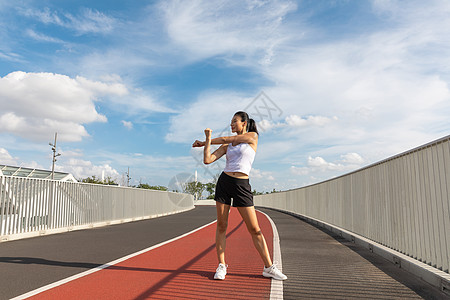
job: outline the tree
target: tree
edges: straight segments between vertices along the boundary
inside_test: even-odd
[[[167,191],[168,189],[167,187],[163,186],[152,186],[148,184],[144,183],[145,184],[141,183],[135,188],[149,189],[156,190]]]
[[[204,184],[200,182],[191,181],[193,182],[188,182],[184,184],[183,184],[182,188],[184,193],[193,194],[191,195],[197,196],[198,199],[202,194],[205,189],[205,184]]]
[[[110,185],[118,185],[114,178],[113,180],[112,177],[108,176],[103,181],[98,178],[94,175],[92,177],[88,177],[80,180],[78,181],[85,183],[97,184]]]
[[[207,198],[208,199],[214,199],[215,195],[215,192],[216,184],[221,173],[216,173],[213,177],[211,182],[205,184],[205,188],[206,190],[209,194]]]
[[[252,193],[254,194],[252,195],[263,195],[263,193],[262,192],[258,192],[255,190],[254,189]]]
[[[212,182],[205,184],[205,188],[206,190],[209,194],[207,198],[209,199],[213,199],[215,195],[215,191],[216,183]]]

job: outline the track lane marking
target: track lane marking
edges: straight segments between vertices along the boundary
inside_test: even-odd
[[[277,262],[277,267],[282,273],[282,262],[280,242],[278,231],[276,226],[272,219],[265,213],[259,210],[256,210],[267,217],[272,227],[273,237],[273,262]],[[277,280],[272,279],[271,285],[270,300],[283,300],[283,281]]]
[[[196,232],[213,224],[217,222],[215,219],[214,221],[199,227],[191,231],[176,237],[160,243],[126,256],[102,265],[97,267],[69,277],[55,282],[44,286],[26,293],[10,299],[11,300],[16,300],[25,299],[43,292],[80,278],[81,278],[109,267],[113,266],[124,261],[152,250],[187,236]]]

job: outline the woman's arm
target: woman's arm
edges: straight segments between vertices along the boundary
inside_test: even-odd
[[[205,156],[204,154],[204,162],[205,164],[209,164],[214,162],[219,159],[224,155],[226,154],[227,149],[228,145],[227,144],[225,145],[226,144],[222,145],[216,150],[211,154],[208,155],[210,156]]]
[[[205,164],[209,164],[217,160],[221,157],[226,153],[227,145],[223,145],[218,148],[215,152],[211,154],[210,150],[211,140],[211,134],[212,130],[208,128],[206,129],[205,130],[205,134],[206,140],[204,143],[204,162]]]
[[[241,135],[222,137],[211,139],[211,143],[209,144],[227,144],[236,143],[234,144],[244,143],[253,144],[257,142],[258,135],[254,132],[251,132]],[[197,140],[193,143],[192,147],[203,147],[207,144],[205,142]]]
[[[253,132],[249,132],[241,135],[232,136],[222,137],[215,138],[211,140],[211,144],[230,144],[232,143],[237,144],[244,143],[253,144],[256,142],[258,137],[257,133]]]

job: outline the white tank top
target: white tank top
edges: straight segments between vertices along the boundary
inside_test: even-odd
[[[249,175],[256,153],[254,149],[247,143],[241,143],[233,147],[233,144],[228,144],[226,155],[226,165],[224,171],[227,172],[240,172]]]

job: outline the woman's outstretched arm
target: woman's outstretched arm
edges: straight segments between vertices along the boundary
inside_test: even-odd
[[[239,135],[222,137],[215,138],[211,140],[211,144],[230,144],[234,143],[236,144],[245,143],[252,144],[257,142],[258,136],[255,132],[247,132],[247,133]]]
[[[252,144],[256,142],[257,142],[258,136],[255,132],[249,132],[242,135],[231,136],[221,137],[211,139],[211,144],[226,144],[237,143],[235,144],[244,143]],[[201,147],[205,146],[205,142],[197,140],[193,143],[192,147]]]

